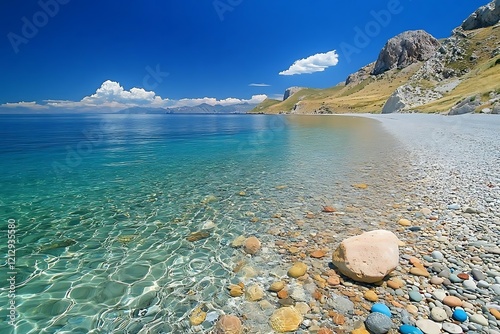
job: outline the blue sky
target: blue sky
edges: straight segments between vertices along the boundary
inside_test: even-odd
[[[156,106],[191,105],[203,102],[229,104],[244,101],[257,102],[267,97],[278,97],[289,86],[330,87],[345,79],[347,75],[377,58],[378,53],[388,39],[406,30],[423,29],[438,38],[448,37],[452,29],[487,0],[445,0],[433,1],[423,0],[343,1],[321,0],[144,0],[140,1],[118,0],[25,0],[21,1],[1,1],[0,6],[0,105],[15,110],[14,106],[22,106],[35,110],[52,110],[56,108],[120,108],[126,105],[147,105]]]

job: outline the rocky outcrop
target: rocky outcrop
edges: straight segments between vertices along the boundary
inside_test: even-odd
[[[479,98],[475,97],[468,98],[460,102],[456,105],[449,111],[448,115],[458,115],[470,113],[474,113],[476,109],[481,104]]]
[[[399,112],[403,110],[407,107],[407,103],[404,93],[403,95],[402,87],[398,87],[394,92],[389,98],[384,105],[381,113],[384,114],[390,113]]]
[[[291,87],[287,89],[286,89],[284,94],[283,101],[284,101],[299,91],[305,88],[303,87]]]
[[[406,31],[390,39],[383,48],[375,64],[372,74],[377,75],[381,74],[391,69],[395,68],[402,69],[418,61],[424,61],[430,58],[440,46],[439,41],[423,30],[417,30],[415,31]]]
[[[465,30],[472,30],[492,26],[500,21],[500,0],[495,0],[487,5],[483,6],[478,9],[473,13],[462,23],[461,27]]]
[[[348,238],[342,241],[332,256],[332,262],[339,269],[341,273],[356,281],[371,283],[380,281],[388,274],[395,269],[399,262],[399,247],[398,249],[399,240],[396,235],[389,231],[385,230],[374,230],[376,231],[366,232],[360,235]]]
[[[375,65],[375,61],[363,67],[356,72],[349,75],[345,81],[345,85],[354,84],[356,84],[366,79],[368,79],[373,71]]]
[[[425,104],[438,99],[444,96],[435,89],[425,89],[419,86],[414,86],[410,84],[405,84],[405,85],[398,87],[385,103],[382,110],[383,114],[408,111]]]

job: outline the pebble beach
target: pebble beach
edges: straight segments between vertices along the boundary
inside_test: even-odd
[[[389,173],[373,176],[374,165],[354,172],[359,174],[359,183],[350,184],[358,196],[354,201],[340,195],[336,198],[308,198],[309,209],[285,208],[275,213],[269,221],[255,223],[266,224],[263,234],[239,236],[230,245],[240,251],[233,261],[235,279],[226,287],[233,313],[222,316],[202,305],[193,310],[190,317],[193,333],[208,330],[200,324],[213,323],[212,333],[358,333],[500,333],[500,118],[493,115],[468,115],[453,117],[439,115],[399,114],[394,115],[363,115],[378,121],[394,138],[398,150],[387,153]],[[350,278],[332,263],[332,256],[344,240],[374,230],[388,231],[397,236],[396,246],[399,251],[397,262],[387,275],[376,281],[368,283]],[[376,266],[385,256],[376,257],[367,264]]]

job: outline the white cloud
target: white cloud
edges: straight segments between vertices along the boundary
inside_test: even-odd
[[[251,87],[270,87],[271,85],[263,83],[252,83],[248,85]]]
[[[307,74],[324,71],[326,68],[337,65],[338,61],[338,55],[335,50],[324,53],[320,53],[310,56],[306,58],[295,61],[288,69],[279,73],[279,75],[286,75]]]
[[[22,102],[11,103],[7,103],[0,105],[1,107],[12,108],[27,108],[35,110],[48,109],[49,107],[45,105],[41,105],[35,102],[26,102],[22,101]]]
[[[126,90],[117,82],[107,80],[98,88],[94,94],[85,97],[79,101],[59,100],[44,100],[42,105],[35,102],[28,102],[8,103],[0,105],[0,107],[14,108],[21,107],[29,108],[35,110],[41,109],[58,108],[81,110],[94,110],[98,108],[109,109],[117,111],[123,109],[136,106],[161,108],[187,106],[195,106],[205,103],[213,106],[219,104],[226,106],[243,103],[259,103],[266,99],[267,95],[254,95],[251,99],[245,100],[232,97],[220,100],[211,97],[175,100],[171,100],[167,98],[163,98],[152,91],[147,91],[142,88],[133,88]]]

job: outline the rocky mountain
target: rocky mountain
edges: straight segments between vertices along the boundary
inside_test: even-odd
[[[447,112],[454,114],[469,112],[481,112],[500,113],[500,22],[500,0],[495,0],[485,6],[481,7],[464,20],[460,26],[453,30],[450,37],[439,41],[423,30],[410,31],[404,32],[390,39],[379,53],[377,61],[369,64],[347,77],[345,83],[326,89],[303,88],[297,91],[293,86],[282,101],[264,101],[251,112],[278,113],[331,113],[354,112]]]
[[[201,114],[226,113],[224,114],[233,113],[245,113],[251,110],[257,106],[254,104],[243,103],[239,104],[225,106],[221,105],[211,105],[205,103],[195,106],[172,107],[170,108],[155,108],[135,107],[129,108],[119,111],[119,113],[126,114],[161,114],[184,113]]]
[[[291,87],[287,89],[286,89],[284,94],[283,101],[287,100],[289,97],[301,90],[305,88],[303,87]]]

